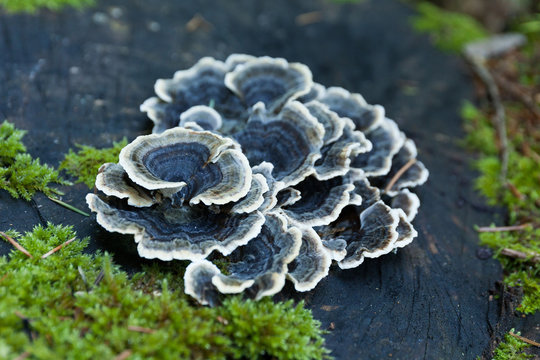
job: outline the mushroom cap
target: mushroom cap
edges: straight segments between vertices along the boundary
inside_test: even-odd
[[[391,169],[381,181],[381,188],[385,189],[385,193],[390,196],[395,196],[401,189],[406,188],[419,186],[426,182],[429,176],[429,172],[422,162],[417,160],[417,149],[414,141],[410,139],[406,139],[403,145],[393,157]],[[388,185],[395,175],[406,166],[409,166],[392,185],[389,189],[386,189]]]
[[[108,231],[134,235],[140,256],[147,258],[156,258],[167,261],[175,259],[180,260],[196,260],[204,258],[215,250],[225,255],[229,254],[237,247],[245,244],[258,235],[265,220],[263,215],[257,211],[246,214],[227,213],[223,212],[215,213],[208,207],[203,205],[189,206],[173,206],[171,199],[165,199],[161,202],[150,207],[133,207],[118,199],[110,198],[104,200],[93,194],[87,194],[86,199],[88,205],[92,211],[97,213],[97,222]]]
[[[411,243],[418,234],[411,223],[418,211],[419,197],[407,189],[423,184],[430,173],[417,158],[416,145],[402,133],[395,122],[386,118],[384,107],[368,104],[362,96],[338,87],[327,87],[313,82],[311,72],[305,65],[276,58],[232,54],[224,61],[204,57],[190,68],[176,72],[172,78],[156,80],[156,96],[148,99],[139,107],[154,121],[153,135],[139,137],[121,151],[119,164],[104,164],[95,184],[107,197],[88,194],[87,201],[91,210],[97,213],[97,222],[108,230],[134,235],[140,256],[165,260],[182,259],[192,260],[185,273],[186,292],[203,304],[216,305],[222,293],[244,293],[256,298],[272,295],[281,290],[288,277],[298,291],[309,291],[327,275],[333,259],[343,269],[356,267],[367,258],[380,256]],[[226,256],[227,264],[223,273],[212,263],[214,250]]]
[[[119,158],[119,162],[133,182],[149,190],[159,190],[167,195],[178,194],[181,200],[186,198],[192,205],[201,202],[207,205],[215,204],[219,205],[238,200],[246,195],[249,190],[252,174],[247,158],[243,154],[236,146],[233,140],[205,131],[197,131],[181,128],[174,128],[159,134],[155,134],[139,137],[122,149]]]
[[[184,275],[184,289],[185,293],[193,297],[202,305],[216,306],[218,302],[219,293],[212,283],[212,277],[220,273],[218,267],[209,261],[203,259],[194,261],[187,266]]]
[[[300,200],[302,196],[300,191],[292,187],[287,187],[277,193],[277,200],[276,207],[279,208],[283,208],[287,206],[289,206],[295,203]]]
[[[390,208],[381,201],[379,201],[369,207],[360,214],[360,227],[357,232],[352,232],[340,237],[347,242],[347,254],[344,259],[338,262],[339,267],[343,269],[353,268],[358,266],[363,262],[365,257],[374,258],[388,253],[394,249],[394,246],[399,236],[397,229],[400,222],[398,211]]]
[[[399,222],[396,230],[398,233],[398,237],[394,245],[395,248],[401,248],[411,243],[418,234],[408,219],[406,213],[401,209],[394,209],[397,213],[399,217]]]
[[[385,118],[378,123],[378,126],[366,133],[367,139],[372,143],[372,147],[371,151],[365,152],[358,155],[351,163],[351,167],[361,169],[369,177],[386,175],[390,171],[392,164],[392,158],[399,150],[405,142],[405,135],[399,129],[396,123],[392,119]]]
[[[233,54],[229,55],[225,61],[225,65],[226,65],[229,71],[231,71],[235,69],[237,65],[243,64],[250,61],[257,59],[257,57],[247,54],[241,54],[235,53],[237,54]]]
[[[177,126],[182,113],[194,106],[199,105],[213,106],[222,116],[228,119],[247,119],[246,108],[238,97],[226,87],[224,81],[225,75],[229,68],[226,64],[210,57],[205,57],[200,60],[192,67],[186,70],[177,71],[171,79],[157,79],[154,88],[158,97],[153,97],[147,100],[141,105],[140,110],[146,113],[154,123],[153,133],[160,133],[167,129]]]
[[[324,248],[321,240],[317,233],[311,228],[307,227],[302,229],[301,247],[298,255],[288,266],[289,271],[287,275],[288,279],[292,281],[297,291],[308,291],[313,289],[322,279],[328,275],[329,269],[332,262],[332,257]]]
[[[372,186],[367,178],[361,177],[353,180],[353,184],[355,187],[353,193],[362,199],[361,203],[357,204],[359,211],[363,211],[372,205],[381,200],[380,192],[379,188]]]
[[[184,127],[186,123],[196,123],[201,129],[211,131],[217,131],[222,125],[222,121],[221,117],[217,111],[211,107],[202,105],[198,105],[190,108],[184,112],[180,115],[180,119],[179,126]]]
[[[309,226],[307,227],[326,225],[337,219],[343,208],[349,204],[350,198],[350,194],[354,189],[354,185],[350,183],[344,183],[341,177],[332,179],[325,181],[319,181],[312,175],[294,187],[301,193],[301,198],[292,204],[281,207],[283,212],[293,224],[300,226]]]
[[[278,202],[277,193],[286,186],[284,183],[275,179],[272,174],[274,167],[272,163],[267,162],[263,162],[258,165],[252,167],[252,174],[260,174],[264,176],[269,189],[263,195],[263,202],[258,210],[264,213],[271,210],[275,207]]]
[[[254,107],[253,112],[245,128],[234,136],[241,146],[243,152],[247,157],[251,165],[255,166],[264,161],[274,164],[272,175],[276,180],[283,182],[287,186],[295,185],[314,172],[313,165],[320,156],[320,149],[323,142],[324,128],[309,112],[305,106],[295,100],[286,104],[278,115],[268,115],[263,103],[259,103]]]
[[[405,213],[408,221],[411,222],[413,221],[417,214],[420,206],[420,201],[417,195],[411,192],[407,189],[403,189],[394,196],[391,200],[391,208],[397,208],[402,209]]]
[[[156,201],[156,200],[150,191],[134,183],[129,177],[122,167],[118,164],[112,163],[106,163],[101,166],[96,177],[95,185],[98,190],[103,192],[106,196],[114,196],[121,199],[127,198],[128,205],[139,207],[144,207],[153,205]]]
[[[323,125],[325,132],[323,140],[323,144],[326,145],[336,141],[342,136],[344,128],[346,124],[345,120],[329,109],[328,106],[318,101],[311,101],[305,105],[311,115],[313,115],[317,120],[317,121]]]
[[[392,209],[380,200],[365,209],[356,206],[346,206],[337,220],[328,225],[315,227],[315,229],[323,241],[327,251],[331,257],[337,260],[340,268],[345,269],[357,267],[363,262],[365,257],[372,258],[386,254],[394,249],[399,236],[397,230],[400,220],[400,210]],[[343,255],[343,240],[347,244]]]
[[[350,118],[354,122],[356,129],[364,132],[368,132],[377,127],[384,118],[385,112],[383,107],[378,105],[369,105],[361,95],[356,93],[352,93],[340,87],[330,87],[319,96],[317,100],[327,105],[331,110],[335,112],[340,116]]]
[[[308,93],[312,85],[312,74],[308,67],[303,64],[297,63],[289,63],[284,59],[280,58],[260,57],[241,63],[238,62],[233,71],[226,74],[225,79],[226,86],[240,97],[249,108],[262,101],[269,112],[274,112],[279,111],[286,102]]]
[[[365,153],[372,150],[372,143],[368,140],[362,132],[355,130],[352,120],[345,118],[340,118],[344,126],[341,136],[336,140],[323,146],[321,150],[321,157],[315,164],[315,176],[320,180],[326,180],[338,176],[343,176],[349,172],[351,168],[351,159],[356,157],[358,154]]]
[[[287,265],[298,256],[301,245],[301,232],[296,227],[288,228],[285,217],[274,212],[266,214],[266,221],[257,237],[253,239],[246,245],[238,248],[229,256],[230,262],[227,266],[227,275],[223,274],[216,268],[210,265],[208,261],[200,261],[192,264],[185,276],[186,282],[199,285],[190,287],[189,291],[194,293],[194,297],[200,301],[205,301],[204,294],[196,292],[200,289],[208,289],[209,285],[201,284],[205,281],[210,281],[218,291],[225,294],[234,293],[239,293],[247,289],[250,294],[257,299],[274,294],[280,291],[284,285],[287,271]],[[206,271],[199,270],[199,267],[210,270]],[[213,276],[206,276],[213,271]]]
[[[345,240],[337,238],[337,239],[330,238],[325,240],[322,240],[323,248],[327,253],[332,260],[339,261],[343,260],[347,254],[347,243]]]
[[[231,211],[238,213],[247,213],[255,211],[259,209],[263,204],[265,200],[264,194],[270,190],[265,177],[263,174],[253,173],[252,178],[252,182],[249,190],[246,196],[241,199],[233,205]]]
[[[315,100],[322,96],[326,89],[324,85],[314,82],[313,82],[311,87],[310,88],[308,93],[299,97],[298,100],[299,101],[303,103],[307,103],[313,100]]]

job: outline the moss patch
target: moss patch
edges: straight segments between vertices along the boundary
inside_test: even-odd
[[[23,198],[29,201],[36,192],[42,192],[48,196],[52,196],[62,194],[59,190],[49,186],[54,183],[59,184],[70,184],[61,178],[57,170],[45,164],[40,164],[39,158],[33,159],[30,155],[26,153],[26,148],[22,142],[25,131],[16,129],[12,123],[5,121],[0,126],[0,189],[6,190],[15,198]]]
[[[498,87],[506,114],[506,123],[508,142],[508,169],[505,179],[501,182],[501,168],[500,155],[502,151],[501,142],[493,124],[493,106],[485,103],[479,108],[469,103],[465,103],[462,110],[467,137],[464,144],[478,153],[478,159],[473,163],[480,174],[476,182],[476,187],[488,200],[490,204],[506,207],[508,216],[506,225],[513,226],[509,229],[500,228],[480,234],[480,243],[493,249],[495,256],[502,264],[504,271],[504,282],[507,286],[521,288],[523,295],[518,310],[526,314],[536,313],[540,308],[540,116],[538,110],[540,86],[540,72],[537,65],[540,54],[540,36],[538,16],[529,16],[525,23],[522,18],[514,25],[515,29],[529,35],[530,42],[523,48],[489,60],[485,65],[493,75]],[[519,360],[535,357],[524,351],[530,345],[507,334],[493,354],[493,359],[500,360],[514,359]],[[485,89],[481,88],[477,93],[482,97],[486,97]]]
[[[418,31],[430,34],[436,46],[445,51],[456,52],[460,52],[465,44],[471,41],[480,39],[487,36],[487,31],[476,20],[469,16],[464,14],[444,10],[428,2],[420,2],[417,7],[419,14],[413,18],[413,27]]]
[[[476,181],[476,188],[487,198],[489,203],[493,205],[502,205],[508,209],[509,225],[531,224],[518,231],[508,231],[480,234],[481,243],[495,250],[495,256],[503,265],[506,275],[504,280],[507,285],[524,289],[522,303],[517,309],[525,313],[533,313],[540,310],[540,262],[535,259],[540,253],[540,168],[538,160],[523,152],[523,148],[533,152],[537,146],[536,142],[530,142],[520,132],[514,122],[519,120],[509,118],[509,129],[514,129],[509,132],[509,139],[511,147],[508,166],[508,173],[506,183],[501,183],[499,177],[501,165],[497,152],[497,136],[488,118],[488,111],[481,111],[466,103],[463,108],[462,114],[465,120],[465,127],[469,134],[465,141],[470,147],[480,153],[480,158],[473,164],[481,172]],[[513,250],[528,255],[525,259],[509,257],[503,253],[505,249]]]
[[[100,149],[91,146],[81,145],[76,145],[79,149],[76,153],[71,148],[65,158],[61,163],[59,169],[64,170],[70,175],[77,178],[76,183],[84,183],[91,189],[93,188],[98,171],[101,165],[108,162],[118,162],[118,157],[121,149],[127,145],[127,139],[125,138],[118,142],[114,142],[112,147]]]
[[[21,12],[34,13],[41,9],[46,9],[54,11],[57,11],[66,7],[72,7],[78,9],[94,4],[94,0],[0,0],[0,7],[4,8],[9,12]]]
[[[492,360],[521,360],[532,359],[534,356],[526,353],[523,351],[530,347],[530,345],[516,338],[509,334],[506,334],[503,342],[501,342],[494,352]],[[513,328],[510,332],[514,332]],[[519,335],[519,333],[516,334]]]
[[[291,302],[274,303],[269,299],[257,302],[233,297],[227,298],[221,306],[214,308],[196,306],[181,292],[182,266],[171,272],[154,267],[145,274],[137,274],[130,278],[114,264],[107,253],[83,254],[88,239],[78,239],[43,260],[40,255],[76,236],[71,227],[49,225],[45,227],[38,226],[24,235],[11,231],[10,235],[32,254],[33,259],[16,250],[0,259],[0,358],[15,358],[22,354],[33,359],[56,359],[71,358],[75,353],[78,359],[114,358],[120,354],[129,355],[129,359],[239,359],[243,358],[256,359],[266,358],[287,359],[322,359],[327,357],[319,322],[313,319],[309,310],[304,309],[302,303],[295,305]]]

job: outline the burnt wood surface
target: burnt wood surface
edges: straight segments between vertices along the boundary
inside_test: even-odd
[[[130,140],[150,132],[152,123],[138,109],[140,103],[153,94],[155,79],[171,77],[174,71],[190,67],[199,57],[210,56],[223,59],[232,52],[281,57],[309,65],[316,81],[328,86],[341,86],[364,95],[368,102],[385,106],[387,115],[396,120],[402,130],[417,143],[420,158],[431,172],[429,182],[417,191],[423,204],[414,223],[420,236],[408,247],[378,259],[368,260],[357,269],[342,271],[336,267],[312,292],[295,294],[290,285],[277,297],[303,299],[324,328],[328,328],[327,344],[337,359],[471,359],[488,351],[494,340],[512,326],[525,327],[525,334],[538,335],[538,318],[520,319],[510,310],[516,299],[499,291],[496,284],[502,277],[500,266],[493,260],[480,260],[476,256],[478,238],[472,226],[503,222],[500,212],[487,206],[474,192],[472,183],[475,176],[469,165],[471,157],[457,144],[464,135],[460,124],[459,109],[463,99],[473,99],[473,91],[467,68],[459,58],[444,54],[432,47],[427,37],[414,33],[410,25],[411,9],[396,0],[374,0],[345,5],[313,0],[235,1],[228,0],[176,1],[115,0],[99,2],[96,7],[80,12],[68,10],[57,13],[43,12],[37,15],[0,15],[0,119],[6,119],[29,131],[24,140],[30,153],[45,162],[56,166],[68,150],[78,144],[105,147],[125,136]],[[10,228],[25,231],[40,223],[72,224],[80,236],[91,236],[90,252],[100,248],[113,253],[116,261],[129,271],[137,270],[140,262],[132,238],[105,232],[95,223],[95,217],[86,218],[58,206],[39,193],[31,202],[13,199],[4,191],[0,191],[0,231]],[[62,188],[64,201],[86,210],[84,196],[89,190],[82,184]],[[185,26],[197,13],[206,20],[191,28]],[[297,22],[297,16],[313,11],[310,23]],[[0,254],[9,251],[9,244],[0,241]]]

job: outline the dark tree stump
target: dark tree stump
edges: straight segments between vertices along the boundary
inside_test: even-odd
[[[433,48],[426,37],[415,34],[410,27],[411,10],[394,0],[373,0],[354,5],[336,5],[329,1],[279,0],[264,3],[250,0],[161,1],[117,0],[83,12],[66,11],[56,14],[44,12],[37,16],[1,14],[0,22],[0,119],[5,118],[29,132],[24,140],[31,154],[52,165],[57,165],[69,148],[82,144],[104,147],[125,136],[129,139],[150,132],[151,123],[138,109],[140,103],[152,94],[155,79],[171,77],[175,70],[189,67],[203,55],[222,59],[235,52],[282,57],[307,64],[318,82],[328,86],[335,85],[363,94],[369,102],[386,106],[386,112],[417,143],[421,159],[432,173],[429,182],[418,191],[423,205],[415,222],[420,236],[407,248],[378,259],[368,260],[357,269],[346,271],[335,269],[311,293],[293,294],[290,285],[279,297],[303,298],[323,325],[332,329],[327,336],[328,345],[337,359],[471,359],[488,349],[493,340],[516,322],[506,296],[494,301],[495,283],[502,278],[500,266],[493,260],[480,261],[476,256],[478,238],[472,226],[491,224],[497,211],[485,206],[472,189],[473,174],[468,164],[470,157],[458,144],[463,135],[458,112],[463,99],[471,99],[473,91],[466,67],[458,58],[445,55]],[[90,250],[104,249],[114,253],[115,260],[132,272],[140,262],[131,238],[105,232],[97,225],[94,217],[85,218],[56,205],[40,194],[31,202],[11,199],[6,191],[0,191],[0,231],[11,227],[24,232],[39,223],[72,224],[81,236],[92,236]],[[85,209],[85,185],[63,187],[65,201]],[[322,17],[314,23],[303,26],[295,24],[296,15],[319,10]],[[191,32],[186,29],[186,24],[198,12],[209,22]],[[11,247],[1,242],[0,251],[5,254]]]

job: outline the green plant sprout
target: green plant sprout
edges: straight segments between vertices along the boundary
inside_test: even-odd
[[[526,353],[523,351],[530,347],[530,345],[519,339],[511,335],[510,333],[514,333],[514,328],[509,333],[505,335],[504,341],[502,341],[494,351],[494,355],[492,360],[523,360],[532,359],[534,356]],[[519,331],[516,335],[520,335]]]
[[[61,178],[57,170],[45,164],[41,164],[38,158],[34,160],[31,155],[26,153],[26,148],[22,142],[25,131],[16,129],[14,125],[5,120],[0,126],[0,188],[8,191],[13,198],[22,198],[29,201],[36,192],[41,192],[50,197],[63,194],[59,190],[50,186],[53,183],[64,185],[71,184]]]
[[[109,254],[99,252],[92,255],[84,252],[89,239],[78,239],[70,226],[36,226],[24,235],[11,230],[6,233],[28,252],[31,258],[15,248],[0,260],[0,359],[10,359],[26,357],[34,359],[90,359],[103,358],[112,359],[120,355],[134,359],[161,359],[165,358],[200,359],[321,359],[328,358],[319,322],[313,319],[310,311],[305,309],[302,303],[294,305],[292,301],[275,303],[268,298],[261,301],[243,300],[238,297],[227,297],[220,306],[213,308],[197,306],[183,293],[182,278],[183,267],[175,262],[174,271],[166,271],[167,267],[152,266],[144,273],[138,273],[131,277],[114,265]]]
[[[64,170],[70,175],[77,178],[76,183],[84,183],[91,189],[94,187],[96,176],[101,165],[108,162],[118,162],[118,157],[121,149],[127,145],[127,139],[123,138],[120,142],[114,142],[112,147],[100,149],[91,146],[81,145],[77,145],[80,151],[74,152],[71,148],[59,167],[60,170]]]
[[[428,2],[420,2],[417,7],[419,14],[412,19],[413,26],[417,31],[430,34],[436,46],[445,51],[458,53],[462,51],[463,47],[466,43],[486,37],[488,33],[477,21],[468,15],[444,10]]]
[[[4,8],[9,12],[14,13],[21,12],[34,13],[41,9],[47,9],[53,11],[57,11],[67,7],[72,7],[78,9],[94,4],[94,0],[0,0],[0,7]]]

